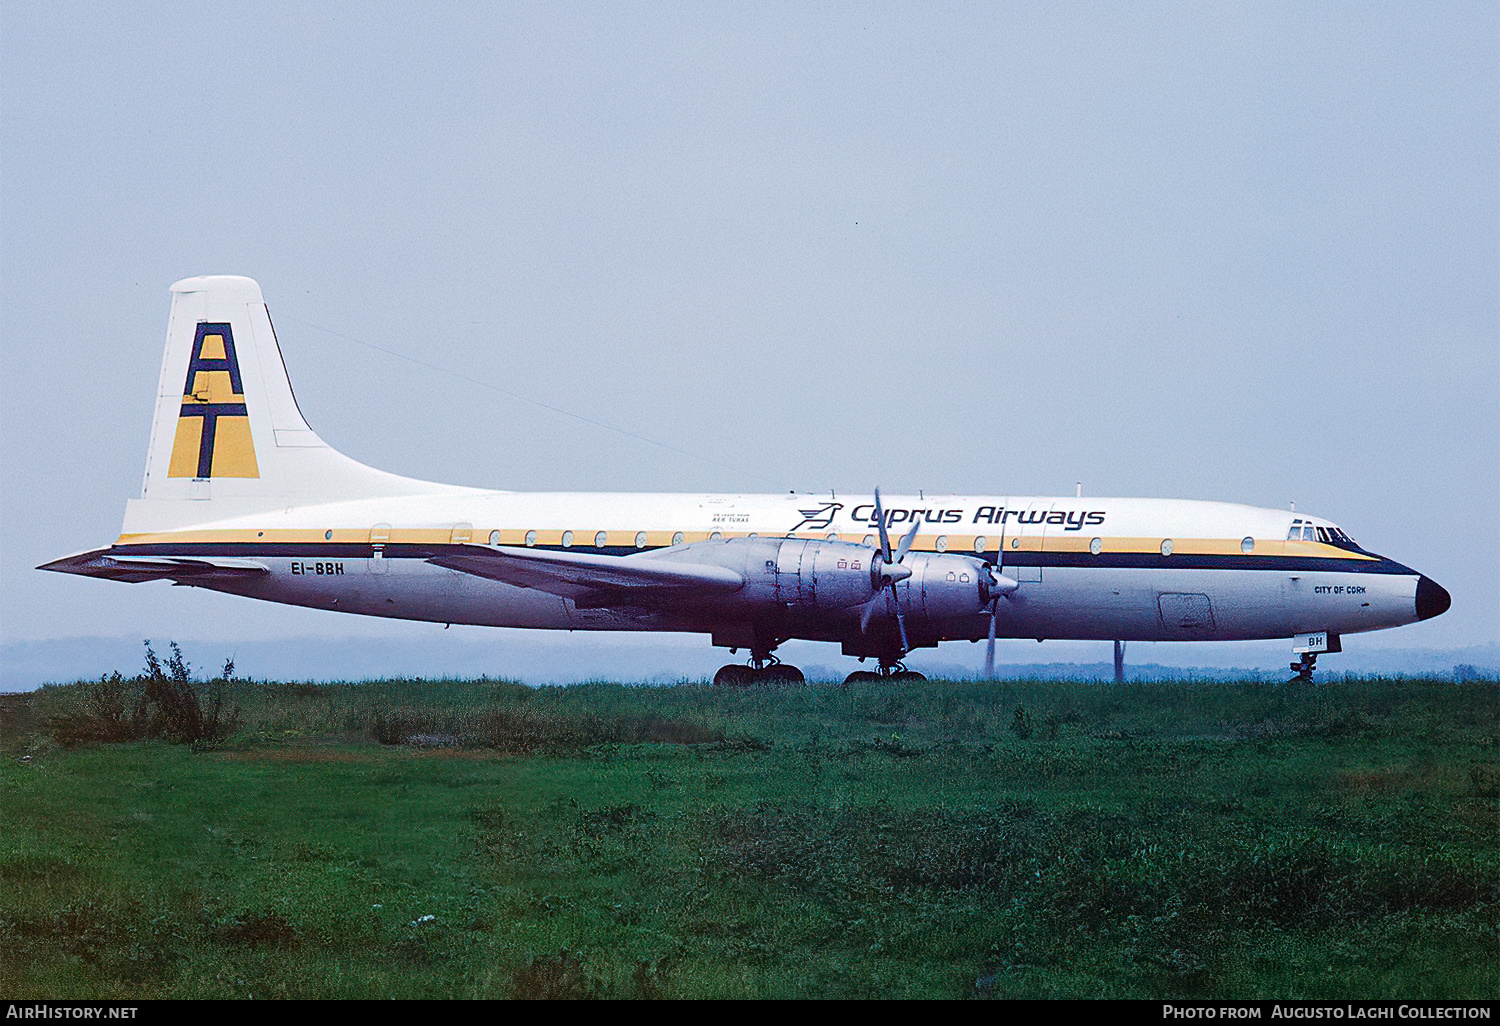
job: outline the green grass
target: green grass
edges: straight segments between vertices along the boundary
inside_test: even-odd
[[[728,690],[703,687],[634,688],[598,683],[535,691],[496,681],[387,681],[353,685],[225,684],[232,732],[221,740],[82,742],[98,712],[98,685],[71,685],[8,698],[0,717],[0,991],[15,998],[362,997],[973,997],[1494,998],[1500,994],[1500,752],[1500,692],[1494,684],[1374,680],[1323,685],[998,683]]]

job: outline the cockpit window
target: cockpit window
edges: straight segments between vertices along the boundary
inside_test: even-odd
[[[1288,541],[1316,541],[1353,551],[1364,551],[1349,535],[1333,525],[1324,526],[1316,525],[1309,521],[1298,518],[1293,521],[1286,536]]]
[[[1332,543],[1340,547],[1346,548],[1358,551],[1363,551],[1359,545],[1348,535],[1339,528],[1330,526],[1328,530],[1332,538]]]

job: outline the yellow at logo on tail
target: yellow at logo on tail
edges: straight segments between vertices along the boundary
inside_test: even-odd
[[[244,391],[230,323],[199,322],[197,327],[186,376],[182,403],[168,469],[168,477],[206,479],[215,477],[259,478]]]

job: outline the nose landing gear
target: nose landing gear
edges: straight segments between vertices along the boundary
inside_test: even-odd
[[[1312,683],[1316,660],[1316,653],[1303,653],[1298,661],[1290,663],[1290,668],[1296,674],[1289,683]]]
[[[1293,653],[1300,656],[1299,660],[1290,664],[1290,668],[1296,674],[1289,683],[1312,683],[1317,656],[1323,653],[1337,653],[1342,651],[1340,635],[1329,632],[1312,632],[1294,636]]]

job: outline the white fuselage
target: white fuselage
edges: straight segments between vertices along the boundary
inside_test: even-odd
[[[872,500],[866,496],[517,493],[457,490],[455,494],[331,503],[144,534],[122,533],[115,553],[255,560],[270,572],[256,579],[202,582],[205,586],[272,601],[379,616],[465,624],[576,630],[683,630],[715,633],[726,643],[749,644],[748,633],[769,611],[722,601],[665,608],[651,605],[581,608],[570,598],[434,565],[429,558],[454,548],[523,547],[567,553],[623,556],[718,541],[834,540],[871,549],[878,544]],[[1315,630],[1343,634],[1387,628],[1416,621],[1417,572],[1374,555],[1317,541],[1286,540],[1292,520],[1325,523],[1286,512],[1213,502],[1103,498],[891,496],[884,501],[890,533],[902,534],[918,519],[912,554],[965,554],[996,566],[1018,584],[1000,603],[996,632],[1003,637],[1120,640],[1216,640],[1281,638]],[[846,650],[861,655],[859,619],[850,609],[773,611],[782,635],[844,641]],[[916,618],[913,644],[985,637],[988,608]],[[911,578],[896,585],[903,598],[923,582]],[[782,567],[767,585],[787,589]]]

